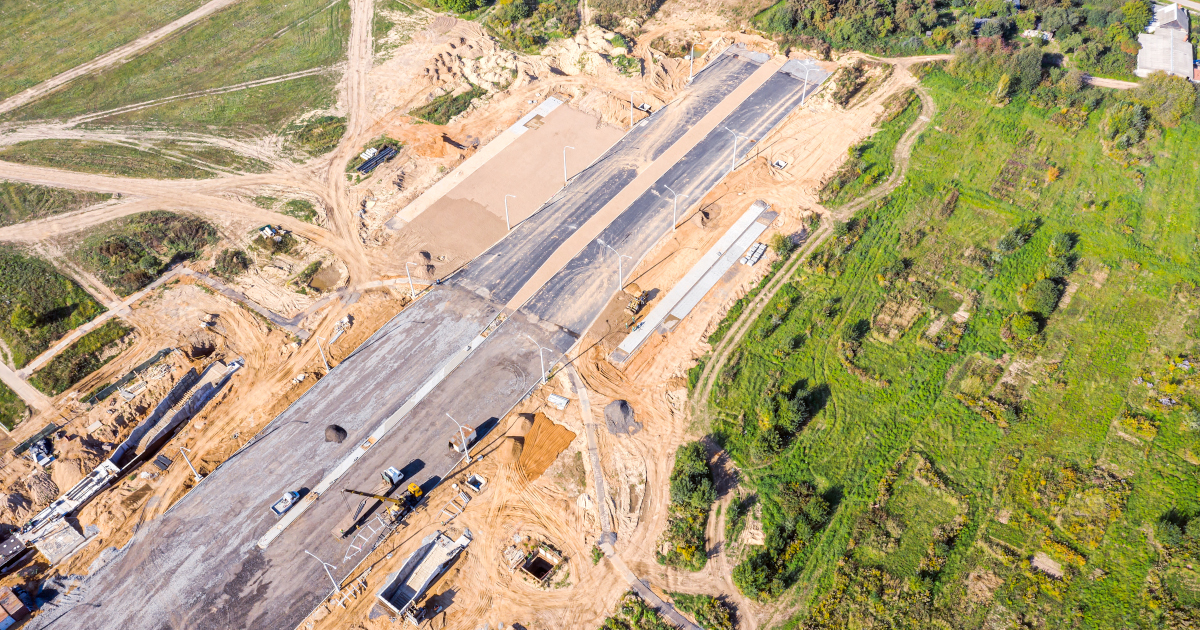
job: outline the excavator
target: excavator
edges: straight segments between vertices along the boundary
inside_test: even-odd
[[[364,497],[353,514],[344,519],[333,531],[335,538],[344,539],[356,530],[360,526],[359,519],[368,500],[374,499],[388,505],[388,513],[394,522],[400,520],[419,504],[424,491],[415,483],[409,483],[405,492],[399,498],[386,496],[377,492],[367,492],[351,489],[343,489],[343,492]],[[389,479],[385,474],[385,480]]]

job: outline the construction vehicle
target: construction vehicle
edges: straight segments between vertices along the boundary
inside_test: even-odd
[[[364,497],[353,514],[337,526],[333,532],[336,538],[344,539],[358,528],[360,517],[368,500],[373,499],[388,505],[388,513],[393,522],[401,520],[419,504],[424,491],[415,483],[409,483],[405,492],[399,497],[390,497],[382,494],[367,492],[346,488],[343,492]],[[386,470],[383,476],[386,481],[389,477]],[[388,469],[392,472],[396,469]]]
[[[647,301],[647,292],[641,290],[637,284],[631,283],[623,289],[630,296],[630,300],[626,306],[626,310],[630,315],[635,316],[643,309]]]

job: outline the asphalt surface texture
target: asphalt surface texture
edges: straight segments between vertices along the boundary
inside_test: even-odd
[[[459,465],[461,456],[447,446],[457,421],[479,428],[481,441],[488,432],[505,430],[498,421],[539,383],[543,358],[547,367],[559,361],[617,290],[613,255],[594,241],[496,329],[315,503],[263,551],[254,543],[278,521],[269,508],[285,491],[310,489],[432,378],[443,372],[450,357],[465,348],[500,312],[506,296],[513,296],[561,242],[658,155],[759,66],[726,54],[698,76],[688,95],[633,131],[520,227],[448,283],[436,287],[393,319],[162,516],[144,525],[127,546],[86,580],[67,605],[47,608],[31,628],[139,630],[249,628],[291,630],[333,590],[319,557],[339,580],[350,574],[368,551],[349,554],[350,540],[337,539],[332,532],[361,500],[341,492],[342,488],[371,489],[387,466],[400,468],[408,479],[430,490]],[[659,197],[647,192],[600,236],[626,254],[640,258],[670,229],[671,211]],[[766,133],[799,103],[801,81],[779,72],[737,108],[725,123],[745,135]],[[714,131],[659,181],[701,194],[726,175],[732,150],[728,132]],[[335,422],[349,433],[341,444],[324,441],[325,427]],[[440,512],[448,492],[423,508]]]

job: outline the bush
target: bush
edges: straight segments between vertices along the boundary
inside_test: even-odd
[[[119,294],[125,296],[133,293],[151,282],[170,264],[198,256],[218,235],[214,226],[197,217],[154,210],[111,222],[96,234],[89,237],[72,253],[72,257],[98,276]]]
[[[1186,78],[1167,74],[1161,71],[1153,73],[1141,81],[1138,87],[1130,92],[1133,100],[1147,109],[1153,120],[1166,127],[1175,127],[1192,114],[1196,107],[1197,91],[1193,84]]]
[[[712,474],[707,461],[707,455],[704,445],[698,441],[682,445],[677,451],[675,464],[670,475],[669,488],[670,499],[673,503],[689,505],[694,507],[707,509],[717,499]]]
[[[244,251],[239,249],[224,249],[217,257],[210,271],[214,274],[226,280],[231,280],[241,274],[248,270],[251,263],[250,259]]]
[[[1126,102],[1117,104],[1109,108],[1100,125],[1101,136],[1110,143],[1113,148],[1124,149],[1137,145],[1143,140],[1148,122],[1147,108],[1139,104]]]
[[[1040,324],[1037,318],[1033,314],[1027,313],[1021,313],[1014,316],[1010,323],[1010,330],[1013,336],[1020,340],[1028,340],[1032,338],[1040,332]]]
[[[669,481],[669,493],[671,502],[668,508],[668,526],[661,536],[669,551],[657,554],[658,563],[699,572],[704,567],[707,557],[705,550],[705,531],[711,505],[716,499],[716,492],[704,445],[700,442],[690,442],[679,447]]]
[[[782,233],[775,233],[771,239],[771,247],[779,257],[786,257],[795,249],[795,244],[790,236]]]
[[[296,143],[299,147],[311,155],[316,156],[322,155],[334,149],[340,141],[347,128],[347,121],[346,117],[328,116],[322,116],[307,121],[302,125],[292,128],[292,134]]]
[[[710,595],[695,595],[679,593],[669,593],[673,602],[678,609],[694,617],[699,626],[705,630],[734,630],[734,621],[731,608],[725,602]]]
[[[1020,296],[1019,303],[1024,310],[1047,317],[1054,311],[1062,295],[1062,289],[1057,282],[1048,278],[1043,278],[1026,287]]]
[[[409,111],[409,115],[437,125],[445,125],[453,118],[467,109],[474,99],[487,94],[487,90],[481,87],[471,85],[470,89],[466,92],[456,96],[448,93],[434,99],[427,104]]]
[[[10,322],[14,328],[22,330],[28,330],[36,327],[38,320],[38,316],[31,310],[23,304],[17,303],[12,312],[10,318]]]

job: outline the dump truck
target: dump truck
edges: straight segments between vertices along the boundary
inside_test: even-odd
[[[416,605],[433,582],[472,540],[472,533],[468,528],[458,539],[452,540],[439,530],[423,539],[421,546],[406,559],[399,570],[389,575],[383,586],[377,593],[377,601],[395,616],[403,618],[415,625],[421,623]]]

